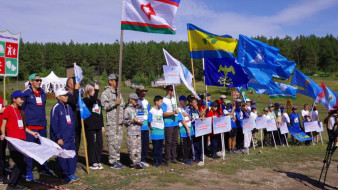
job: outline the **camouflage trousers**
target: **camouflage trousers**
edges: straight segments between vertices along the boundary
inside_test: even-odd
[[[258,146],[259,135],[259,133],[260,135],[259,130],[255,129],[253,130],[252,131],[252,135],[254,146]]]
[[[123,138],[123,126],[121,123],[119,126],[118,133],[116,133],[116,125],[111,125],[107,124],[106,130],[107,142],[109,154],[109,163],[112,164],[120,160],[120,151]]]
[[[128,152],[130,159],[134,165],[137,163],[139,163],[141,159],[141,135],[128,135],[127,138],[126,142],[128,150]]]

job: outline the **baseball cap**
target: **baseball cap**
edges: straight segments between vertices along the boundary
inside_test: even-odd
[[[216,102],[212,102],[210,105],[210,107],[217,107],[217,103]]]
[[[269,104],[268,107],[271,108],[269,107],[274,107],[274,105],[273,104]]]
[[[274,107],[279,107],[280,105],[280,104],[276,102],[274,105]]]
[[[186,96],[182,95],[179,97],[179,101],[182,101],[180,100],[185,101],[187,100]]]
[[[292,110],[297,110],[297,108],[296,107],[292,107]]]
[[[148,90],[143,86],[139,86],[138,88],[137,86],[136,93],[141,93],[139,92],[146,91],[147,93]]]
[[[251,102],[252,101],[248,98],[244,100],[247,102]]]
[[[25,95],[19,90],[15,91],[11,94],[11,99],[19,97],[25,97]]]
[[[68,94],[68,90],[67,92],[64,88],[59,88],[55,93],[55,97],[56,97]]]
[[[138,100],[139,97],[138,96],[136,93],[131,93],[129,96],[129,98],[133,99]]]
[[[207,91],[206,96],[210,96],[212,95],[208,92]]]
[[[115,74],[111,74],[108,76],[108,80],[118,80],[118,76]]]
[[[267,107],[266,106],[263,110],[263,111],[268,112],[269,111]]]
[[[258,108],[254,105],[250,107],[252,108],[250,109],[256,109]]]
[[[241,99],[236,99],[237,104],[238,103],[241,103],[242,102]]]
[[[227,99],[227,96],[226,95],[222,95],[221,94],[220,99]]]
[[[40,78],[40,76],[36,73],[32,74],[28,77],[28,80],[32,80],[38,78]]]
[[[280,108],[281,112],[284,112],[284,108],[285,110],[284,106],[281,106]]]

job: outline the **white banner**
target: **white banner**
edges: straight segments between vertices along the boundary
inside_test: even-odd
[[[250,132],[256,127],[254,118],[247,118],[243,119],[243,134]]]
[[[230,116],[220,116],[222,117],[214,118],[213,119],[213,133],[216,134],[227,132],[229,132],[231,129],[231,120]]]
[[[179,67],[177,66],[173,66],[163,65],[164,76],[166,83],[173,84],[180,84],[181,82],[179,71]]]
[[[287,124],[285,121],[283,125],[281,124],[279,124],[279,126],[281,134],[285,134],[289,133],[288,126],[287,128]]]
[[[197,137],[202,136],[208,134],[210,134],[212,131],[212,119],[210,116],[208,119],[207,117],[204,121],[200,119],[199,119],[195,121],[195,136]]]
[[[319,127],[318,125],[318,121],[314,121],[312,122],[304,122],[305,133],[306,132],[308,132],[317,131]]]
[[[321,121],[318,127],[317,132],[323,132],[324,131],[323,124]]]
[[[75,64],[77,63],[74,63],[74,71],[76,83],[81,83],[81,82],[83,79],[84,78],[82,72],[83,72],[81,68],[80,67]]]
[[[267,118],[265,117],[257,117],[256,120],[256,129],[263,129],[267,127]]]
[[[268,119],[267,122],[267,129],[266,127],[267,131],[276,131],[277,129],[277,128],[276,124],[275,119]]]

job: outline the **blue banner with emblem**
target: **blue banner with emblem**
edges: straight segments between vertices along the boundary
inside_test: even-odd
[[[297,128],[290,126],[288,127],[289,131],[292,135],[294,137],[298,140],[302,142],[310,140],[311,140],[313,139],[304,132],[298,128]]]

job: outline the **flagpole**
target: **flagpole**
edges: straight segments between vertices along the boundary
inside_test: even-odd
[[[84,124],[84,119],[81,118],[82,132],[84,147],[85,152],[86,166],[86,170],[88,175],[90,173],[89,168],[88,156],[87,149],[87,145],[85,133]]]
[[[6,89],[5,82],[6,84],[5,79],[6,77],[4,75],[3,80],[3,100],[6,101]]]
[[[121,99],[120,98],[121,90],[121,86],[122,70],[122,64],[123,48],[123,31],[125,30],[121,30],[120,39],[120,45],[119,62],[119,72],[118,85],[117,98]],[[119,126],[120,120],[119,115],[120,117],[120,106],[117,106],[116,123],[116,131],[117,135],[119,131]]]
[[[209,108],[206,110],[210,109],[208,106],[207,97],[207,85],[205,85],[205,99],[206,107],[207,107]],[[208,146],[211,141],[210,136],[210,135],[208,135],[207,137],[207,141],[208,145],[207,143]],[[202,58],[203,68],[203,73],[205,69],[204,58]],[[205,74],[204,76],[204,85],[206,80],[205,78]]]
[[[194,67],[193,59],[191,58],[192,71],[193,79],[194,90],[196,93],[196,87],[195,80]],[[204,60],[204,59],[203,58],[203,60]]]

